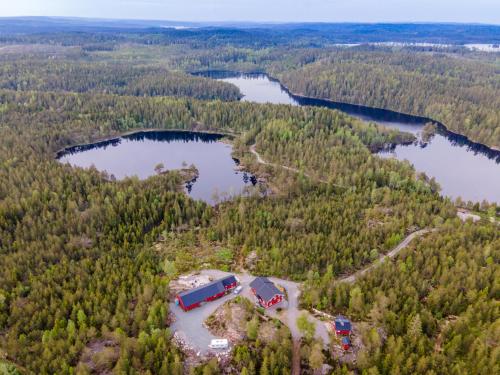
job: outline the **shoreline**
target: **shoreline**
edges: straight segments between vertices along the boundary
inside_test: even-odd
[[[58,160],[72,149],[83,147],[97,146],[104,143],[110,143],[116,141],[118,141],[122,138],[143,133],[166,132],[183,132],[188,133],[203,134],[218,135],[224,137],[233,138],[239,134],[212,130],[205,130],[175,129],[149,128],[140,128],[123,133],[119,133],[115,135],[105,136],[98,138],[93,141],[91,141],[84,143],[73,144],[54,151],[55,159]]]
[[[314,100],[323,101],[328,103],[349,106],[356,107],[360,109],[381,111],[398,116],[402,116],[416,120],[415,123],[432,123],[436,125],[438,129],[454,137],[462,138],[462,140],[474,146],[487,149],[488,152],[497,153],[500,157],[500,148],[477,142],[465,135],[451,130],[441,122],[428,117],[394,110],[386,108],[365,105],[345,102],[337,101],[328,98],[314,97],[308,96],[301,93],[296,93],[291,90],[278,79],[267,74],[265,74],[270,80],[280,84],[283,89],[294,99]]]
[[[63,156],[73,152],[85,152],[85,149],[78,149],[81,148],[105,145],[110,145],[115,142],[119,142],[122,138],[135,135],[139,135],[147,133],[189,133],[197,135],[210,135],[219,136],[218,142],[233,146],[233,140],[240,134],[221,131],[211,130],[170,129],[145,128],[130,131],[113,136],[102,137],[93,142],[84,143],[80,144],[76,144],[62,148],[55,152],[55,161],[59,161]],[[199,171],[195,164],[193,169],[192,166],[175,169],[162,170],[159,174],[164,175],[173,172],[179,174],[182,180],[178,187],[178,192],[184,194],[193,200],[194,198],[190,196],[190,190],[199,177]],[[250,174],[256,181],[255,185],[263,183],[259,177],[250,171],[250,169],[240,163],[240,159],[231,152],[231,157],[235,163],[234,171],[242,171]],[[213,207],[217,207],[223,201],[215,203],[211,203],[201,199],[205,203]],[[155,176],[153,175],[144,179]]]
[[[471,147],[479,149],[493,158],[500,158],[500,147],[491,146],[477,142],[465,135],[451,130],[441,122],[425,116],[417,115],[380,107],[368,106],[360,104],[338,101],[328,98],[307,96],[302,93],[296,93],[278,79],[266,72],[260,71],[243,72],[224,70],[208,70],[192,72],[189,74],[197,75],[210,74],[210,73],[247,75],[251,76],[264,75],[271,81],[279,84],[284,91],[299,103],[298,104],[302,106],[311,104],[303,104],[299,101],[312,101],[324,102],[324,104],[319,103],[315,106],[322,106],[328,108],[328,104],[333,105],[349,107],[367,111],[380,111],[395,116],[402,116],[411,121],[417,124],[433,123],[437,126],[439,131],[443,132],[446,137],[457,138],[452,141],[459,141]],[[341,109],[335,108],[329,108],[340,111],[354,117],[355,116]]]

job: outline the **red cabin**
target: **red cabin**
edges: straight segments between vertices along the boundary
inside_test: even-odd
[[[349,350],[351,346],[351,342],[349,338],[346,336],[344,337],[342,337],[342,346],[345,351]]]
[[[270,280],[265,277],[258,277],[249,284],[253,293],[258,299],[261,306],[268,308],[282,301],[285,297],[284,293],[275,286]]]
[[[349,336],[351,333],[352,329],[352,325],[350,321],[344,317],[340,316],[335,319],[334,323],[335,331],[336,335],[341,336]]]
[[[187,291],[178,294],[176,297],[177,302],[184,311],[188,311],[200,306],[202,302],[209,302],[224,296],[227,292],[235,288],[238,283],[234,274],[221,279],[213,281],[209,283]]]

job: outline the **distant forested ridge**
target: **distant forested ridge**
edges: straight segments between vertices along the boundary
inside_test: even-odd
[[[285,24],[229,23],[223,26],[219,24],[188,22],[131,20],[117,20],[34,17],[14,17],[0,19],[0,31],[4,34],[16,36],[17,40],[35,40],[44,34],[50,34],[55,41],[62,37],[67,41],[70,33],[79,34],[84,33],[91,34],[101,41],[111,38],[124,40],[134,38],[140,42],[151,41],[154,33],[157,43],[186,42],[200,41],[223,44],[228,43],[239,46],[258,47],[307,43],[312,46],[327,43],[366,43],[387,42],[456,44],[475,43],[500,43],[500,26],[496,25],[436,23],[294,23]]]

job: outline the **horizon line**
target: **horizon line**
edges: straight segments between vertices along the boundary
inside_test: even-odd
[[[302,21],[292,20],[288,21],[254,20],[210,20],[202,21],[171,19],[137,18],[125,18],[103,17],[77,16],[45,15],[17,15],[15,16],[0,16],[0,20],[13,19],[39,18],[81,20],[112,21],[143,22],[160,22],[202,24],[244,24],[267,25],[322,24],[365,24],[369,25],[384,24],[401,24],[424,25],[465,25],[488,26],[500,26],[500,23],[467,22],[459,21],[382,21],[336,21],[314,20]]]

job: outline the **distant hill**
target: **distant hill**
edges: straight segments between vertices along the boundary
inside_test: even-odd
[[[245,23],[233,22],[205,23],[153,20],[123,20],[53,17],[15,17],[11,18],[0,18],[0,34],[31,34],[65,32],[123,32],[127,33],[148,32],[180,32],[190,28],[193,33],[205,32],[208,28],[212,32],[216,31],[241,30],[251,31],[248,35],[256,36],[262,33],[271,36],[315,37],[333,43],[405,42],[418,43],[464,44],[471,43],[486,43],[495,44],[500,43],[500,25],[440,23],[275,23]]]

